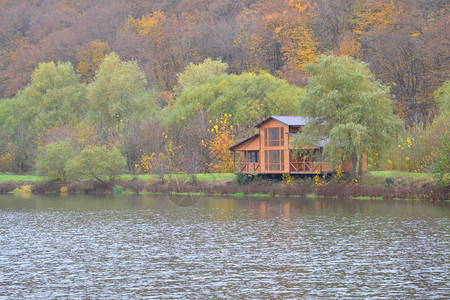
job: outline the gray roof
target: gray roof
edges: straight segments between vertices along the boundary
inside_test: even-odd
[[[255,127],[259,127],[265,122],[271,119],[277,120],[278,121],[289,126],[302,126],[306,125],[308,121],[308,117],[292,116],[271,116],[266,119],[255,125]]]

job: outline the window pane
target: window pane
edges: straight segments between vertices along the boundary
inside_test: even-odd
[[[269,151],[265,150],[265,168],[266,172],[268,169],[268,165],[269,159],[267,153]]]
[[[271,146],[279,146],[280,144],[280,128],[269,128],[268,135],[268,141],[269,139],[268,145]]]
[[[280,151],[278,150],[269,150],[269,170],[280,170]]]
[[[265,128],[264,132],[265,132],[264,136],[265,146],[267,146],[268,135],[267,134],[267,128]]]

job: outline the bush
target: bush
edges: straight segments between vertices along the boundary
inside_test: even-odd
[[[69,179],[73,181],[77,181],[84,180],[93,181],[105,186],[112,182],[127,169],[126,159],[122,155],[118,149],[114,147],[109,151],[105,146],[88,146],[82,150],[80,154],[75,157],[66,164],[66,172]]]
[[[244,185],[246,185],[253,181],[254,181],[255,176],[251,174],[244,174],[240,172],[239,171],[236,175],[235,181],[239,184]]]
[[[441,137],[441,148],[438,156],[434,162],[432,170],[432,175],[435,180],[435,183],[441,188],[445,188],[450,187],[450,140],[445,137]]]
[[[119,185],[115,185],[117,186],[114,186],[113,191],[114,194],[122,194],[123,192],[123,187]]]
[[[392,178],[387,178],[386,177],[384,186],[387,187],[392,187],[390,186],[394,185],[394,179]]]
[[[66,173],[65,166],[68,161],[75,157],[76,153],[73,143],[69,138],[64,141],[60,141],[48,144],[44,147],[40,149],[35,167],[38,174],[49,177],[52,181],[59,182],[66,182]]]

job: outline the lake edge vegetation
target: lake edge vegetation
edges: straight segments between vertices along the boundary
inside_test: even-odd
[[[414,178],[407,172],[399,172],[389,173],[372,171],[365,174],[361,177],[359,182],[348,174],[340,173],[328,178],[321,176],[295,177],[290,175],[276,176],[271,178],[246,175],[241,173],[235,174],[226,173],[218,174],[201,174],[194,183],[188,174],[174,174],[170,180],[162,182],[158,176],[135,177],[121,176],[105,185],[100,182],[81,182],[66,184],[52,182],[43,177],[12,176],[0,175],[0,194],[13,193],[17,195],[38,194],[71,194],[82,193],[103,195],[108,194],[120,195],[125,194],[133,195],[155,193],[172,194],[208,195],[219,196],[223,195],[240,196],[293,197],[305,198],[313,196],[338,198],[383,199],[411,199],[435,201],[443,201],[450,200],[450,192],[448,188],[439,188],[433,181],[432,177],[425,173],[416,173]]]

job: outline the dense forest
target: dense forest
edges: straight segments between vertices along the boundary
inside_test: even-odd
[[[201,172],[215,169],[212,156],[221,157],[219,146],[248,134],[255,122],[271,114],[296,114],[303,88],[308,84],[307,64],[314,63],[322,55],[347,56],[366,63],[375,78],[390,89],[395,114],[404,121],[406,131],[401,142],[407,147],[415,135],[420,136],[439,114],[439,107],[435,100],[448,89],[449,54],[449,34],[450,4],[445,0],[149,0],[3,0],[0,4],[0,84],[1,112],[0,171],[28,172],[34,168],[36,158],[49,143],[71,138],[79,150],[94,143],[118,147],[126,158],[130,172],[145,170],[144,160],[153,161],[152,168],[156,168],[156,156],[161,155],[166,162],[178,147],[197,149],[198,157],[185,158],[182,171]],[[429,163],[415,151],[406,158],[415,155],[422,163],[406,164],[410,170],[425,170]],[[437,126],[445,127],[448,123],[447,117]],[[225,130],[231,137],[217,135]]]

